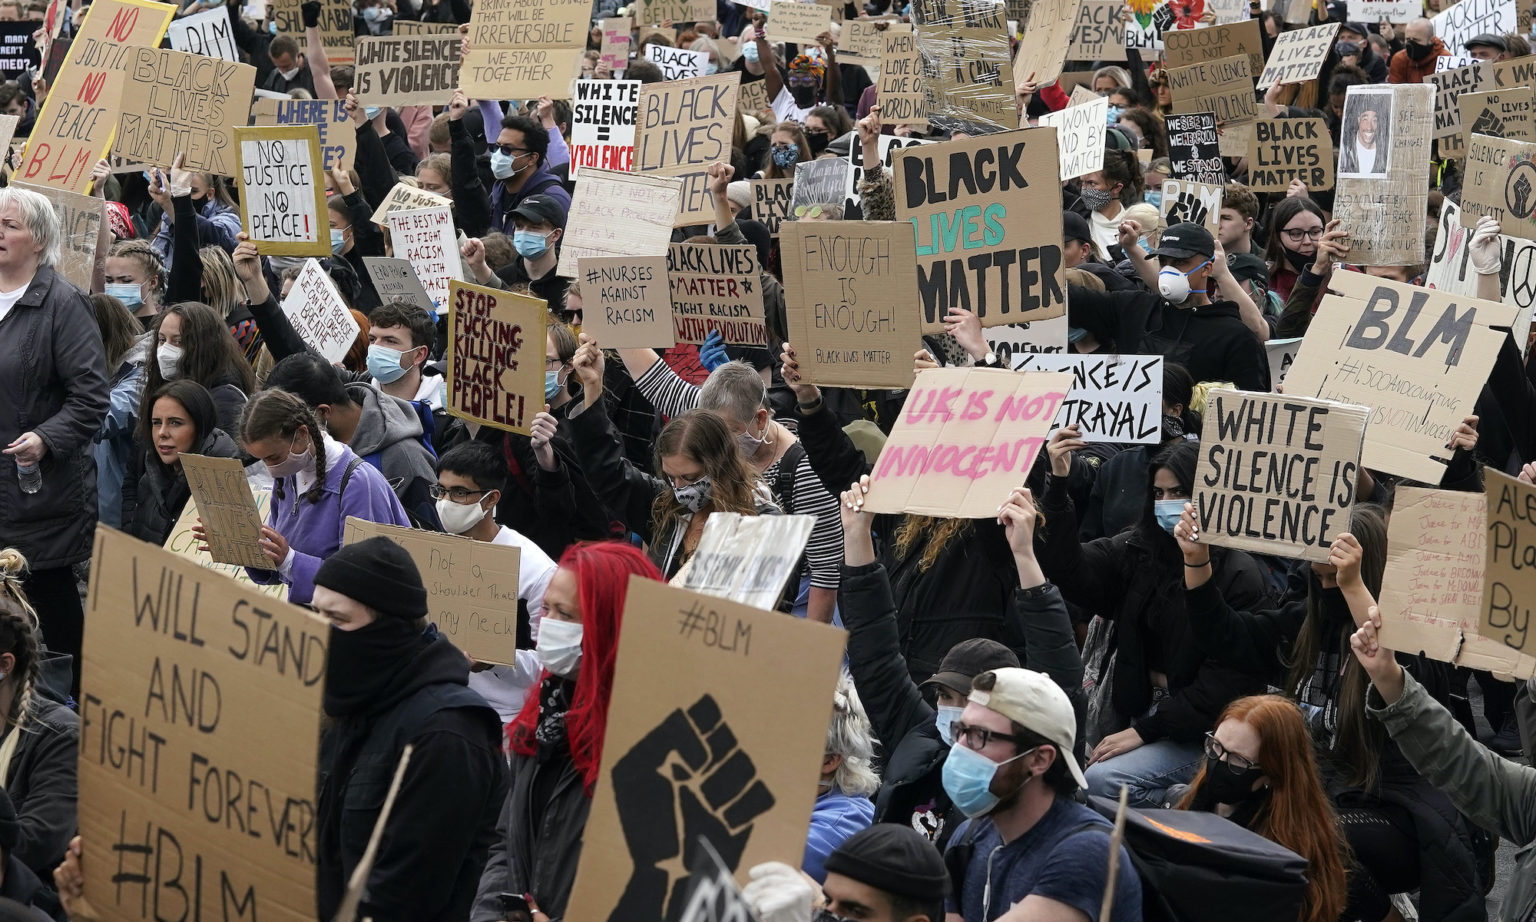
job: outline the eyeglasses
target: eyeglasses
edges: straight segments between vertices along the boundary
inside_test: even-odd
[[[818,204],[816,205],[801,205],[794,208],[794,215],[797,219],[802,218],[817,218],[821,216],[823,212],[823,206]]]
[[[483,495],[491,490],[467,490],[461,487],[446,488],[438,484],[431,484],[428,488],[430,496],[435,500],[446,497],[457,503],[462,503],[472,497]]]
[[[1232,774],[1238,775],[1256,767],[1254,763],[1245,757],[1233,753],[1220,744],[1215,738],[1213,732],[1206,732],[1203,747],[1205,756],[1209,759],[1215,760],[1226,767]]]
[[[557,357],[552,358],[546,357],[544,361],[546,370],[549,370],[557,368],[564,363]]]
[[[1284,229],[1283,232],[1286,238],[1292,242],[1300,242],[1304,240],[1318,240],[1324,235],[1324,229],[1321,227],[1311,229]]]
[[[1025,743],[1020,737],[978,727],[970,727],[957,720],[951,723],[951,734],[956,743],[963,745],[970,749],[979,751],[986,748],[993,740],[1000,740],[1021,746]]]
[[[530,149],[501,144],[494,144],[489,146],[489,151],[493,154],[499,152],[508,156],[514,156],[525,153],[531,152]]]

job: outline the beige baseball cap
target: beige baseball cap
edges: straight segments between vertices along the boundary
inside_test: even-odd
[[[968,701],[997,712],[1056,745],[1060,757],[1079,786],[1085,790],[1088,786],[1074,756],[1076,718],[1070,701],[1065,692],[1044,673],[1018,668],[1001,668],[982,673],[974,677]]]

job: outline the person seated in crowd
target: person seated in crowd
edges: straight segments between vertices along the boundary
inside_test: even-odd
[[[835,919],[858,919],[867,922],[941,922],[945,919],[944,902],[950,891],[949,877],[941,854],[918,833],[896,824],[876,824],[852,835],[827,857],[825,878],[818,894],[799,870],[781,862],[766,862],[749,869],[751,879],[741,893],[759,922],[812,922]]]
[[[880,787],[880,776],[874,768],[878,743],[851,678],[845,673],[840,675],[835,692],[831,719],[828,724],[826,751],[822,761],[817,796],[812,813],[802,869],[820,883],[826,880],[826,859],[843,841],[872,822],[875,807],[870,798]]]
[[[151,329],[154,361],[146,363],[143,392],[146,397],[139,410],[139,419],[144,419],[153,408],[147,402],[147,396],[156,393],[167,381],[182,380],[193,382],[208,391],[214,404],[216,427],[226,433],[238,430],[241,414],[255,388],[254,375],[221,317],[208,305],[196,302],[185,302],[172,305],[156,317]]]
[[[219,458],[240,458],[240,451],[232,437],[216,426],[214,400],[205,388],[191,380],[177,379],[162,385],[147,396],[148,413],[140,417],[136,441],[138,452],[122,487],[121,530],[151,544],[164,545],[192,494],[180,459],[184,453]]]

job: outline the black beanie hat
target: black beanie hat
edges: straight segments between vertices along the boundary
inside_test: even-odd
[[[893,823],[877,823],[849,837],[825,860],[824,867],[828,873],[837,873],[884,892],[922,903],[940,900],[948,893],[949,877],[940,853],[926,838],[909,827]]]
[[[388,538],[378,536],[340,548],[323,562],[316,573],[314,583],[344,595],[368,607],[381,616],[394,616],[409,619],[425,617],[428,613],[427,594],[417,566],[406,551]]]

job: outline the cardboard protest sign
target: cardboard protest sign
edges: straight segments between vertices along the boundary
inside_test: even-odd
[[[834,158],[821,158],[796,164],[791,196],[791,215],[800,216],[800,210],[813,205],[843,204],[853,168],[848,161]]]
[[[93,271],[97,260],[97,248],[105,204],[101,197],[84,195],[46,186],[30,186],[16,181],[17,188],[26,188],[47,198],[52,205],[59,219],[62,236],[62,258],[54,266],[55,270],[83,291],[91,292]]]
[[[391,24],[391,31],[395,36],[410,35],[458,34],[458,23],[450,23],[424,22],[396,19]]]
[[[167,37],[172,48],[177,51],[214,57],[233,62],[240,62],[240,55],[233,36],[228,7],[220,5],[212,9],[174,20],[169,26]]]
[[[255,67],[182,52],[142,47],[130,49],[126,55],[129,83],[122,95],[113,150],[118,155],[143,164],[169,168],[178,154],[185,154],[184,169],[236,176],[235,128],[246,124],[248,118],[244,102],[255,87]]]
[[[1256,89],[1262,91],[1277,84],[1303,83],[1317,78],[1340,27],[1336,21],[1317,26],[1282,32],[1277,39],[1257,83]]]
[[[1510,89],[1533,85],[1536,80],[1536,55],[1528,55],[1505,61],[1487,62],[1492,71],[1494,79],[1493,89]]]
[[[1536,509],[1536,488],[1490,468],[1485,470],[1486,558],[1478,631],[1479,635],[1527,656],[1536,654],[1536,637],[1531,630],[1531,610],[1528,606],[1536,587],[1536,571],[1530,563],[1536,556],[1536,529],[1532,523],[1532,511]]]
[[[347,0],[322,0],[318,26],[323,50],[330,66],[353,64],[355,33],[354,6]],[[306,39],[306,33],[301,14],[302,0],[272,0],[273,17],[279,33],[293,36],[303,49]]]
[[[439,305],[446,303],[450,281],[462,280],[463,275],[456,230],[453,224],[451,210],[445,206],[424,209],[392,211],[387,216],[393,252],[407,259],[430,297]]]
[[[905,149],[897,154],[893,175],[898,219],[911,222],[915,230],[923,333],[940,331],[949,308],[958,307],[976,312],[983,327],[1062,316],[1066,310],[1061,261],[1062,234],[1056,130],[1049,127],[1014,131]]]
[[[674,220],[677,227],[714,221],[713,203],[707,188],[707,171],[710,164],[730,160],[740,78],[733,72],[696,78],[643,85],[639,95],[639,122],[634,163],[635,171],[660,176],[682,177],[683,200]]]
[[[667,46],[654,43],[646,45],[644,58],[658,65],[665,80],[679,80],[704,76],[709,62],[708,52]]]
[[[1371,23],[1386,22],[1396,24],[1405,24],[1421,16],[1424,8],[1422,0],[1348,0],[1347,5],[1349,21]]]
[[[1276,388],[1281,386],[1292,364],[1303,340],[1300,336],[1286,339],[1273,339],[1266,341],[1265,345],[1270,372],[1271,385]]]
[[[962,131],[974,135],[1015,128],[1020,125],[1004,3],[991,0],[922,0],[912,6],[913,29],[921,62],[922,85],[930,108],[927,118],[936,126],[949,131]],[[1063,54],[1069,36],[1070,17],[1061,32],[1060,45]]]
[[[925,126],[929,109],[923,81],[923,69],[915,35],[910,29],[902,30],[893,27],[884,33],[885,42],[877,88],[882,124]]]
[[[692,591],[769,611],[774,610],[793,578],[797,590],[801,559],[816,521],[815,515],[742,516],[736,513],[721,513],[716,522],[706,521],[695,552],[674,578],[673,584]]]
[[[215,562],[207,551],[199,550],[200,543],[194,538],[192,530],[199,517],[195,502],[189,499],[163,545],[166,550],[203,568],[217,572],[242,584],[245,589],[282,599],[286,598],[287,586],[279,582],[263,585],[252,582],[249,575],[243,567]],[[270,504],[270,491],[265,489],[253,489],[259,517],[264,523]]]
[[[862,195],[860,190],[861,182],[864,177],[862,144],[850,144],[848,159],[853,168],[848,175],[847,196],[844,205],[844,220],[853,220],[862,217]],[[931,144],[935,142],[918,138],[904,138],[893,135],[881,134],[877,141],[877,147],[884,169],[889,170],[894,167],[896,154],[903,148]]]
[[[1479,634],[1487,553],[1488,495],[1402,485],[1395,490],[1392,516],[1388,523],[1388,547],[1379,600],[1382,624],[1378,640],[1388,648],[1470,668],[1490,670],[1496,674],[1528,678],[1536,673],[1536,660]]]
[[[637,81],[615,80],[577,80],[572,101],[570,176],[574,179],[580,176],[583,167],[629,172],[633,164],[639,91],[641,84]]]
[[[451,199],[402,182],[397,182],[371,217],[371,222],[386,227],[388,215],[398,211],[407,211],[445,207],[451,205]]]
[[[1085,0],[1078,7],[1066,58],[1073,61],[1095,61],[1116,62],[1125,60],[1125,26],[1118,13],[1124,6],[1117,0]]]
[[[15,179],[84,194],[91,193],[90,172],[109,149],[132,60],[126,51],[130,48],[151,48],[159,44],[176,8],[149,0],[101,0],[91,5],[70,46],[68,58],[42,104]]]
[[[837,58],[840,63],[855,63],[870,67],[880,67],[884,52],[884,33],[889,28],[890,22],[869,19],[852,19],[843,23],[838,43]]]
[[[81,670],[83,689],[79,710],[78,815],[83,852],[84,897],[103,919],[161,919],[173,904],[188,918],[223,918],[237,913],[264,919],[304,919],[315,914],[316,776],[329,626],[320,617],[206,570],[169,552],[99,526],[95,539]]]
[[[1325,295],[1286,380],[1286,395],[1309,396],[1372,407],[1361,464],[1371,469],[1431,483],[1438,482],[1452,454],[1446,447],[1455,428],[1472,410],[1517,311],[1503,305],[1396,283],[1355,272],[1335,272],[1328,283],[1339,295]]]
[[[520,549],[512,545],[501,545],[445,533],[381,524],[350,516],[345,521],[342,546],[354,544],[372,537],[385,537],[407,552],[419,570],[428,596],[428,618],[454,645],[477,661],[506,665],[515,664],[519,633],[528,634],[519,614]]]
[[[1428,212],[1433,90],[1428,84],[1385,87],[1361,86],[1349,87],[1342,123],[1334,215],[1350,233],[1349,262],[1364,266],[1417,265],[1423,263],[1424,217]],[[1367,145],[1374,145],[1367,160]]]
[[[752,922],[755,918],[753,907],[747,902],[732,876],[731,870],[721,859],[706,837],[700,836],[697,840],[697,849],[694,860],[690,867],[690,885],[688,897],[678,922]]]
[[[873,471],[865,506],[869,511],[969,518],[992,518],[1009,491],[1023,482],[1073,385],[1070,372],[1018,372],[996,369],[946,367],[919,372]]]
[[[766,30],[769,41],[813,45],[817,44],[818,36],[831,30],[831,14],[827,8],[817,3],[803,3],[796,0],[771,0]]]
[[[1439,144],[1439,152],[1444,156],[1465,157],[1464,133],[1459,100],[1463,93],[1489,88],[1492,80],[1491,72],[1479,62],[1470,65],[1437,72],[1424,80],[1435,88],[1434,103],[1434,126],[1432,136]]]
[[[1249,61],[1250,75],[1260,74],[1264,70],[1265,58],[1258,19],[1193,29],[1168,32],[1164,36],[1165,59],[1170,67],[1181,67],[1203,62],[1214,62],[1236,55],[1246,55]]]
[[[459,82],[460,39],[456,34],[431,36],[383,36],[358,38],[356,48],[354,95],[361,106],[380,106],[439,105],[452,95]]]
[[[1503,35],[1515,32],[1517,25],[1516,0],[1462,0],[1431,18],[1435,36],[1441,39],[1446,48],[1456,52],[1461,51],[1466,41],[1480,34],[1490,33]]]
[[[768,346],[757,249],[750,245],[737,246],[681,243],[668,246],[667,265],[676,343],[703,343],[709,332],[718,330],[727,345]]]
[[[1215,119],[1224,125],[1248,123],[1258,118],[1248,57],[1244,55],[1236,55],[1214,61],[1204,61],[1182,67],[1167,68],[1173,100],[1173,112],[1177,114],[1214,113]]]
[[[883,388],[908,388],[914,377],[911,356],[920,345],[916,299],[916,260],[912,233],[904,222],[815,221],[786,223],[781,232],[781,254],[789,338],[795,350],[804,381],[824,386]]]
[[[1109,98],[1096,96],[1093,101],[1069,106],[1059,111],[1047,113],[1039,118],[1039,125],[1056,129],[1059,146],[1059,178],[1064,181],[1102,170],[1106,141],[1106,132],[1102,129],[1108,122]]]
[[[1069,50],[1079,17],[1078,0],[1032,0],[1017,51],[1013,63],[1013,74],[1018,79],[1028,79],[1042,86],[1055,82],[1061,71]]]
[[[644,24],[657,24],[665,22],[686,23],[712,20],[716,14],[716,9],[711,0],[643,0],[639,21]]]
[[[666,256],[651,257],[590,257],[579,260],[578,270],[581,274],[584,317],[582,329],[604,348],[668,348],[675,344],[672,306]]]
[[[1253,133],[1248,154],[1249,164],[1248,185],[1255,192],[1286,193],[1292,181],[1299,179],[1305,183],[1310,191],[1333,189],[1335,160],[1330,136],[1325,121],[1320,118],[1257,119],[1252,125]]]
[[[1039,353],[1056,354],[1068,352],[1068,318],[1064,316],[1047,320],[1012,324],[984,329],[984,333],[989,349],[997,355],[1004,366],[1018,370],[1025,362],[1028,356]]]
[[[764,110],[771,110],[771,102],[768,98],[766,88],[766,81],[760,81],[741,84],[739,88],[738,107],[739,112],[756,116]]]
[[[1461,206],[1461,219],[1464,226],[1473,227],[1481,215],[1489,215],[1499,222],[1501,234],[1536,240],[1536,143],[1495,138],[1473,133],[1469,143]]]
[[[1167,225],[1188,222],[1202,225],[1214,235],[1218,232],[1223,186],[1182,180],[1168,179],[1164,181],[1160,213]]]
[[[364,265],[382,304],[401,302],[417,306],[431,314],[436,314],[434,303],[417,277],[408,260],[385,257],[362,257]]]
[[[257,99],[253,105],[253,125],[260,126],[299,127],[314,126],[317,131],[324,169],[351,169],[356,148],[356,132],[344,107],[344,100],[283,100]]]
[[[1070,395],[1062,402],[1052,430],[1077,425],[1084,441],[1157,445],[1162,441],[1163,356],[1055,353],[1022,353],[1013,365],[1016,370],[1072,373],[1074,382]]]
[[[634,577],[628,587],[601,763],[567,918],[599,922],[680,918],[691,888],[683,869],[692,866],[705,830],[726,830],[709,836],[740,881],[755,864],[803,851],[837,678],[846,636],[842,630]],[[796,681],[785,682],[784,663],[796,663]],[[686,772],[665,768],[671,762],[690,765]],[[802,715],[786,723],[784,713]]]
[[[548,305],[540,299],[454,281],[450,283],[447,335],[447,411],[451,415],[487,426],[528,435],[533,416],[545,405],[543,363]]]
[[[578,259],[605,256],[662,256],[666,254],[674,221],[681,205],[683,179],[637,175],[588,168],[578,184],[566,225],[557,271],[563,277],[576,278]]]
[[[332,364],[340,363],[356,341],[360,328],[327,271],[314,258],[307,259],[282,306],[285,315],[305,343]]]
[[[256,569],[272,569],[272,561],[264,554],[260,545],[262,522],[242,465],[237,458],[210,457],[182,452],[180,459],[190,492],[197,505],[207,540],[211,561]]]
[[[1216,126],[1216,116],[1211,113],[1193,113],[1189,114],[1164,116],[1173,178],[1215,185],[1224,185],[1226,177]]]
[[[1175,0],[1136,0],[1128,5],[1132,16],[1126,25],[1125,44],[1128,49],[1136,49],[1143,52],[1163,50],[1166,36],[1176,31],[1196,30],[1203,27],[1201,20],[1205,7],[1204,2],[1179,2]]]
[[[778,238],[783,221],[790,220],[790,212],[794,179],[790,178],[751,180],[751,185],[753,192],[753,203],[751,209],[751,218],[764,224],[768,229],[771,236]]]
[[[615,75],[620,74],[627,68],[633,23],[629,17],[603,19],[599,21],[598,26],[602,33],[600,51],[599,66],[606,65]]]
[[[513,0],[478,0],[473,6],[469,29],[470,53],[461,61],[460,86],[470,98],[521,99],[541,97],[568,98],[570,81],[578,77],[591,22],[592,6],[584,0],[542,0],[536,4]]]
[[[1195,477],[1195,499],[1202,543],[1318,562],[1327,561],[1332,541],[1349,530],[1368,408],[1295,396],[1216,389],[1209,393]]]
[[[1458,101],[1463,128],[1466,135],[1480,134],[1495,138],[1524,141],[1536,141],[1536,126],[1533,122],[1533,110],[1536,106],[1536,93],[1530,86],[1504,90],[1463,94]],[[1464,142],[1464,146],[1471,142],[1468,137]]]
[[[1476,298],[1479,277],[1471,265],[1469,246],[1472,230],[1462,226],[1459,208],[1451,200],[1442,204],[1436,236],[1424,281],[1425,287]],[[1500,234],[1501,269],[1499,276],[1501,302],[1517,311],[1510,333],[1523,356],[1528,351],[1533,309],[1536,309],[1536,241]]]
[[[330,256],[329,215],[325,199],[318,131],[314,126],[302,127],[242,127],[235,130],[242,167],[239,176],[241,224],[260,254],[290,256]]]
[[[14,136],[21,117],[14,115],[0,115],[0,150],[4,150],[13,146]]]

